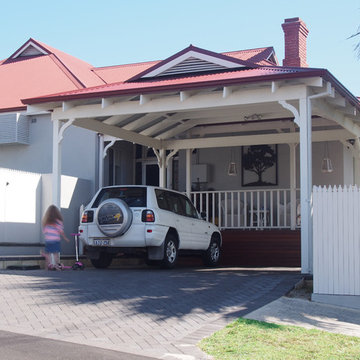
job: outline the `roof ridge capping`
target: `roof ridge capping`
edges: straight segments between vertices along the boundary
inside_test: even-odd
[[[149,68],[127,80],[126,82],[130,82],[142,79],[158,77],[169,75],[176,75],[213,70],[224,70],[242,67],[251,68],[256,68],[260,66],[252,62],[239,59],[220,53],[214,52],[194,46],[191,43],[191,45]]]

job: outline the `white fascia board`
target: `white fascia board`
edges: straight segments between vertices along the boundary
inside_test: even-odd
[[[228,106],[275,102],[282,100],[296,100],[306,97],[306,86],[302,85],[295,85],[291,86],[283,86],[272,94],[270,86],[256,89],[251,89],[234,91],[229,97],[223,99],[222,92],[216,93],[199,93],[188,98],[187,101],[180,102],[178,96],[174,96],[154,99],[140,106],[138,102],[130,101],[113,104],[103,109],[100,104],[83,105],[78,105],[64,112],[54,109],[53,118],[63,120],[70,118],[89,118],[106,116],[108,117],[116,115],[130,115],[142,113],[167,112],[173,112],[191,110],[202,110],[220,108],[224,108]]]
[[[48,112],[49,106],[42,105],[38,104],[40,105],[27,105],[26,114],[27,115],[35,115],[46,114],[50,112],[49,110]]]
[[[19,51],[15,53],[12,57],[14,59],[21,55],[25,50],[31,46],[33,47],[41,53],[45,55],[48,55],[48,52],[47,52],[31,41],[30,42],[21,48],[20,47]]]
[[[186,60],[191,57],[193,57],[205,61],[229,68],[243,67],[245,66],[238,63],[230,61],[216,57],[201,53],[192,50],[185,53],[163,65],[143,76],[143,78],[152,77],[156,76],[173,67]]]

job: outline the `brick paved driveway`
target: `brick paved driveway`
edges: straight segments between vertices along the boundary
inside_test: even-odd
[[[178,268],[174,270],[164,270],[142,267],[127,269],[118,269],[52,272],[42,270],[28,271],[0,271],[0,330],[55,339],[165,359],[206,359],[205,355],[194,345],[202,338],[221,328],[233,320],[281,296],[300,279],[300,274],[294,271],[256,270],[252,271],[234,268],[207,269],[203,268]]]

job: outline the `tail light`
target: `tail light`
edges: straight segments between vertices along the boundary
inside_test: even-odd
[[[143,210],[142,215],[142,221],[145,222],[155,222],[155,216],[153,211],[151,210]]]
[[[82,216],[81,223],[89,223],[93,222],[94,218],[94,212],[91,210],[87,210],[89,211],[85,211]]]

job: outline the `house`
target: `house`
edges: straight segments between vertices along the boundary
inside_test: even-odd
[[[192,45],[162,61],[91,69],[104,83],[77,89],[69,89],[21,97],[22,103],[27,106],[26,117],[35,118],[42,114],[53,124],[52,174],[52,202],[61,205],[60,176],[64,173],[67,160],[71,163],[75,160],[65,153],[72,147],[64,143],[74,128],[98,133],[99,153],[92,157],[92,150],[85,159],[92,159],[99,169],[98,180],[93,180],[92,189],[102,184],[144,183],[171,187],[185,192],[192,197],[199,210],[207,213],[208,219],[226,230],[240,242],[249,234],[257,234],[250,250],[264,266],[274,257],[274,239],[267,243],[267,252],[261,252],[267,228],[277,239],[283,233],[301,234],[301,265],[303,273],[312,273],[312,226],[311,199],[312,185],[359,183],[358,138],[360,134],[359,121],[359,101],[328,70],[307,67],[306,42],[308,31],[304,22],[298,18],[291,18],[282,23],[285,35],[285,58],[282,66],[278,63],[273,47],[224,53],[216,53]],[[85,144],[79,135],[77,144]]]
[[[7,255],[39,254],[39,247],[42,242],[41,218],[51,199],[52,147],[52,127],[50,113],[40,112],[33,116],[26,115],[26,106],[21,102],[21,98],[54,92],[76,90],[106,83],[92,71],[93,67],[89,64],[33,39],[30,39],[6,59],[0,62],[0,197],[2,206],[0,212],[0,254]],[[97,153],[98,135],[90,131],[73,127],[69,130],[65,139],[63,155],[68,161],[64,162],[63,175],[70,191],[77,184],[76,190],[70,200],[64,198],[63,211],[67,225],[67,233],[74,232],[78,219],[79,206],[95,192],[97,170],[94,159]],[[67,251],[73,251],[73,246],[68,246]]]

